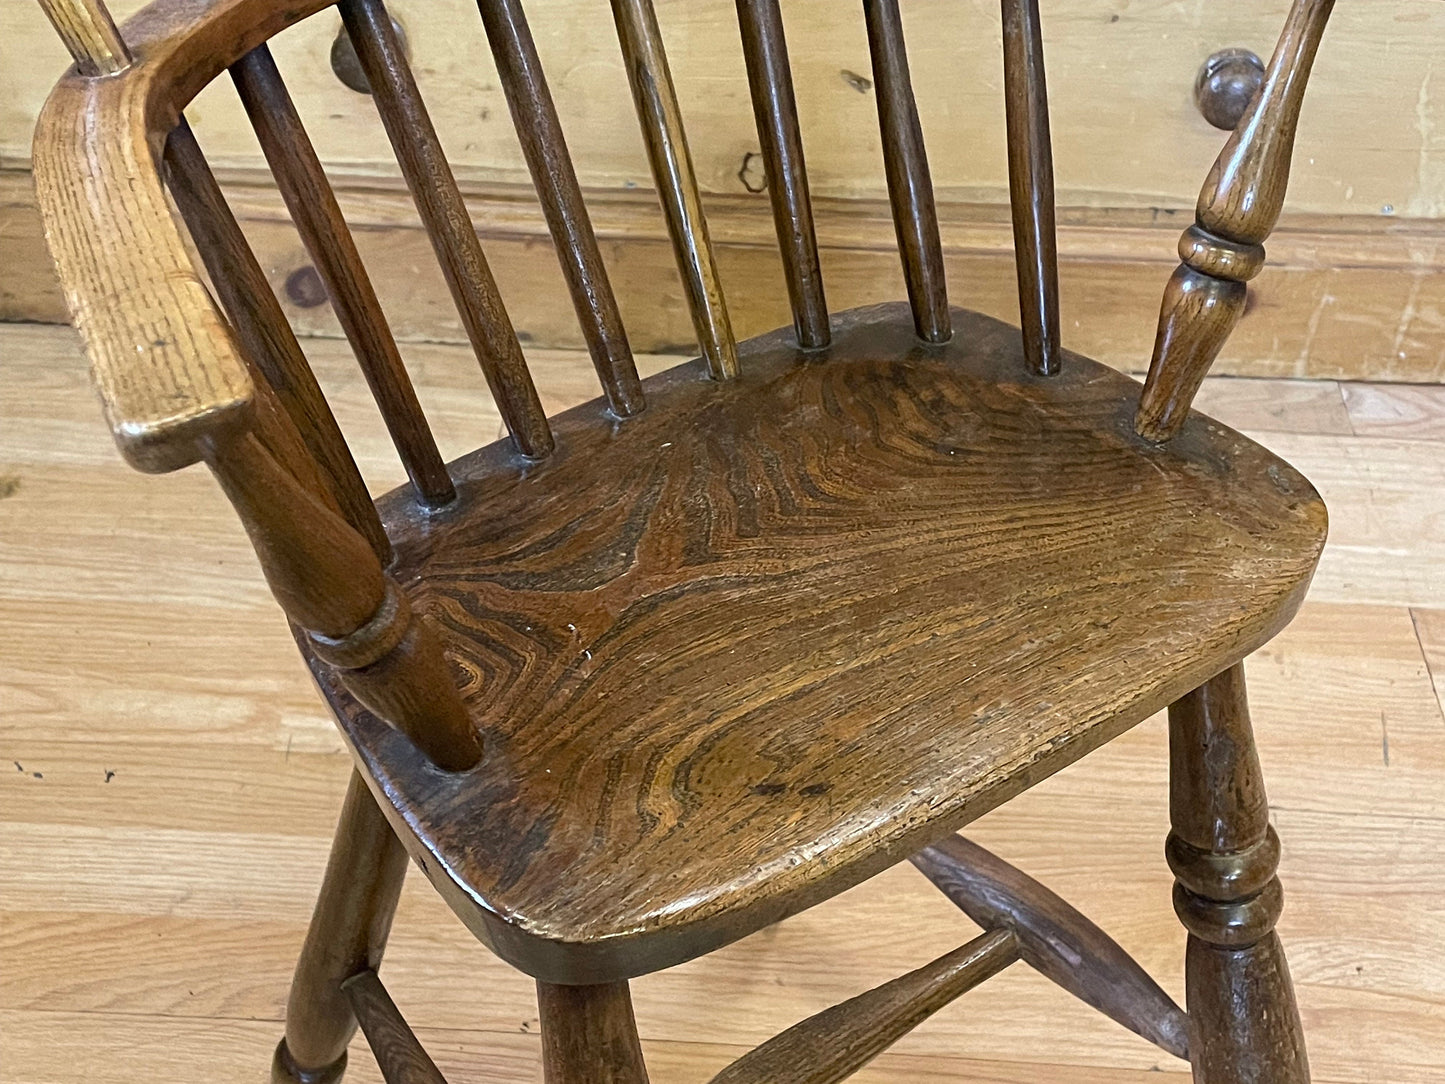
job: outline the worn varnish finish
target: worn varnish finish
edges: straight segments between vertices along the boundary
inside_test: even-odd
[[[655,180],[702,353],[714,378],[727,380],[737,375],[737,349],[703,212],[700,192],[660,30],[651,0],[611,0],[624,61]]]
[[[560,450],[544,467],[519,464],[496,446],[454,463],[461,515],[421,516],[403,493],[382,503],[398,552],[394,574],[436,626],[464,677],[463,692],[493,754],[467,778],[436,777],[392,734],[335,696],[349,735],[454,909],[502,956],[550,982],[605,981],[676,963],[762,926],[890,865],[1153,712],[1273,635],[1298,605],[1323,539],[1324,510],[1303,478],[1246,440],[1200,418],[1166,452],[1132,434],[1132,381],[1081,357],[1047,379],[1028,373],[1014,328],[955,309],[962,335],[940,348],[919,344],[902,304],[841,315],[827,351],[799,351],[789,330],[746,345],[740,379],[714,386],[696,363],[646,381],[650,410],[619,431],[591,406],[555,418]]]
[[[914,855],[911,862],[972,919],[983,928],[1010,928],[1018,937],[1022,959],[1044,975],[1131,1030],[1182,1059],[1188,1059],[1188,1030],[1184,1014],[1149,975],[1099,928],[1042,885],[978,845],[957,834]]]
[[[1022,330],[1026,359],[1035,372],[1050,374],[1059,369],[1060,337],[1059,295],[1052,153],[1040,16],[1037,0],[1002,0],[1005,88],[1011,207],[1015,245]]]
[[[613,411],[623,417],[642,410],[644,401],[634,360],[582,196],[560,123],[520,0],[478,0],[479,9],[521,145],[551,232],[585,340]]]
[[[649,0],[613,0],[624,54],[704,346],[703,356],[632,387],[625,351],[605,283],[519,4],[482,1],[519,127],[536,121],[531,159],[584,319],[592,318],[607,395],[546,421],[429,120],[379,0],[344,0],[343,18],[512,436],[443,466],[340,212],[264,42],[315,8],[258,0],[159,0],[128,25],[133,56],[94,4],[47,4],[79,60],[52,97],[35,156],[52,240],[118,441],[137,467],[165,471],[204,458],[232,503],[357,763],[272,1069],[276,1081],[336,1081],[359,1016],[389,1081],[440,1079],[376,976],[408,852],[476,936],[536,979],[549,1084],[647,1084],[626,979],[689,959],[821,900],[909,855],[986,933],[964,948],[789,1029],[724,1070],[718,1081],[820,1084],[845,1078],[939,1006],[1018,958],[1192,1064],[1199,1082],[1307,1080],[1303,1042],[1274,925],[1281,898],[1238,660],[1279,631],[1300,603],[1324,541],[1324,506],[1297,471],[1224,426],[1177,409],[1166,445],[1135,432],[1135,383],[1081,356],[1051,364],[1048,143],[1036,7],[1006,4],[1006,54],[1015,173],[1026,332],[946,304],[927,169],[895,0],[865,0],[886,159],[911,302],[840,312],[826,328],[780,18],[773,3],[738,4],[760,133],[768,153],[797,326],[733,345],[655,17]],[[1099,929],[1016,869],[949,833],[1170,703],[1176,908],[1188,929],[1188,1020]],[[179,111],[228,66],[415,483],[368,509],[333,419]],[[1211,274],[1239,270],[1215,242],[1236,199],[1243,237],[1284,190],[1274,165],[1287,158],[1299,88],[1329,5],[1298,2],[1259,112],[1282,117],[1223,161],[1193,237]],[[166,207],[161,165],[227,314],[215,310]],[[97,165],[131,169],[107,182]]]
[[[1178,431],[1203,378],[1245,310],[1248,281],[1260,271],[1266,258],[1263,244],[1276,225],[1284,205],[1297,124],[1314,59],[1335,0],[1294,0],[1285,30],[1269,66],[1263,86],[1216,161],[1199,197],[1195,225],[1186,230],[1178,245],[1182,262],[1166,287],[1151,364],[1136,423],[1139,433],[1152,441],[1168,440]]]
[[[1282,909],[1282,891],[1276,873],[1280,845],[1269,815],[1248,712],[1243,666],[1237,663],[1170,707],[1171,829],[1166,854],[1176,878],[1175,909],[1190,934],[1186,959],[1187,1005],[1191,1019],[1196,1084],[1308,1084],[1309,1072],[1300,1022],[1283,950],[1273,929]]]
[[[767,182],[798,343],[806,348],[826,346],[830,332],[794,92],[778,0],[737,0],[737,9],[757,129],[765,165]]]

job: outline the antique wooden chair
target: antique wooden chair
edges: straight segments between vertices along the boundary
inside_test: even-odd
[[[794,326],[738,344],[731,332],[659,30],[650,0],[611,3],[702,355],[643,382],[638,377],[519,0],[480,0],[481,17],[605,394],[548,420],[382,0],[337,4],[509,435],[447,465],[440,458],[339,209],[265,43],[282,28],[332,5],[322,0],[156,0],[118,32],[98,0],[41,0],[77,61],[45,106],[33,158],[49,239],[121,453],[140,470],[162,473],[203,460],[231,499],[356,764],[272,1070],[277,1081],[337,1080],[358,1020],[390,1082],[440,1080],[377,977],[408,854],[478,939],[537,980],[548,1082],[645,1081],[626,980],[707,953],[908,858],[987,932],[929,965],[790,1028],[722,1071],[716,1081],[815,1084],[842,1079],[947,1001],[1019,959],[1192,1066],[1198,1082],[1298,1084],[1309,1070],[1276,923],[1281,907],[1277,855],[1250,730],[1241,660],[1283,628],[1302,600],[1325,537],[1326,510],[1304,477],[1254,443],[1189,408],[1193,394],[1242,310],[1283,200],[1297,114],[1332,0],[1295,0],[1265,83],[1210,175],[1167,292],[1145,386],[1060,346],[1047,107],[1037,0],[1003,0],[1007,113],[1022,330],[947,304],[938,227],[896,0],[863,0],[907,302],[831,314],[826,308],[778,0],[736,0]],[[1061,900],[955,830],[1168,705],[1175,907],[1188,931],[1186,1015],[1114,942]],[[181,114],[195,93],[228,69],[412,481],[373,504],[292,332]]]

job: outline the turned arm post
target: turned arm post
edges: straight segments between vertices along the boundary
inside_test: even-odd
[[[481,756],[480,742],[457,690],[435,633],[411,608],[399,586],[384,571],[369,543],[331,506],[319,499],[282,466],[253,432],[210,448],[206,459],[246,527],[270,587],[291,621],[305,631],[312,653],[335,668],[344,686],[368,709],[409,736],[434,763],[446,770],[463,771],[475,765]]]
[[[1179,248],[1182,261],[1166,287],[1152,360],[1135,422],[1136,431],[1150,441],[1165,442],[1179,431],[1206,373],[1243,314],[1247,295],[1246,283],[1261,270],[1265,257],[1263,244],[1278,222],[1285,198],[1298,119],[1312,64],[1335,0],[1295,0],[1261,90],[1214,165],[1199,198],[1195,224],[1183,233]]]

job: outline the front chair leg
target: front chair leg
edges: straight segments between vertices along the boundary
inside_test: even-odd
[[[358,1025],[341,984],[353,975],[378,968],[407,868],[407,855],[359,774],[352,772],[322,886],[295,973],[287,1006],[285,1036],[276,1049],[272,1067],[272,1084],[333,1084],[345,1070],[347,1047]]]
[[[628,986],[626,981],[587,986],[566,986],[537,981],[545,1084],[648,1084]]]
[[[1283,950],[1274,928],[1282,907],[1282,891],[1276,874],[1280,842],[1269,822],[1264,789],[1249,718],[1242,664],[1236,664],[1172,705],[1169,710],[1172,830],[1165,850],[1176,879],[1174,907],[1189,933],[1186,961],[1186,993],[1191,1032],[1189,1041],[1195,1084],[1308,1084],[1309,1074],[1301,1026]]]

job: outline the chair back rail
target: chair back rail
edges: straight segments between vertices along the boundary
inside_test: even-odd
[[[537,51],[520,0],[479,0],[479,9],[519,140],[546,218],[587,346],[612,411],[620,417],[635,415],[646,405],[633,356]]]
[[[919,338],[937,344],[948,340],[952,335],[941,241],[929,167],[910,74],[898,0],[863,0],[882,140],[886,179],[909,298]]]
[[[830,330],[793,85],[778,0],[737,0],[737,10],[750,90],[797,340],[802,348],[820,348],[829,344]]]
[[[625,64],[657,189],[661,200],[700,347],[711,375],[716,379],[730,379],[738,373],[737,349],[702,208],[700,193],[658,22],[651,0],[612,0],[612,8]]]

